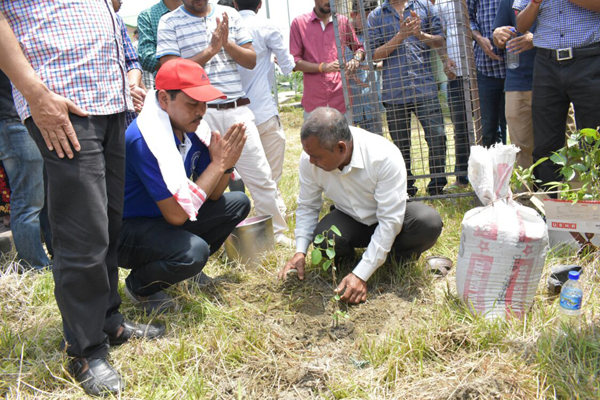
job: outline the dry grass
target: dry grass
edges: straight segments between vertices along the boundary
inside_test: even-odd
[[[599,259],[580,260],[570,254],[550,254],[546,268],[563,262],[585,264],[585,326],[579,330],[567,330],[567,336],[557,333],[557,305],[540,284],[534,307],[525,320],[490,322],[470,314],[456,297],[453,271],[444,280],[426,274],[422,260],[406,266],[383,266],[369,282],[369,301],[348,309],[349,319],[331,330],[332,288],[330,276],[313,267],[303,283],[293,280],[281,284],[275,275],[293,251],[280,249],[265,256],[263,266],[253,269],[231,265],[215,257],[205,271],[218,279],[215,284],[202,290],[181,283],[170,292],[178,297],[179,311],[155,318],[168,326],[166,337],[150,342],[135,340],[111,351],[110,358],[127,382],[123,399],[544,399],[599,398],[600,336],[597,289],[599,281]],[[0,393],[10,399],[69,399],[86,397],[65,370],[67,359],[57,348],[62,334],[60,318],[54,299],[51,273],[18,275],[9,271],[10,260],[5,260],[5,267],[0,279]],[[294,110],[282,114],[288,137],[286,165],[281,187],[287,205],[292,229],[296,202],[301,112]],[[470,198],[431,202],[442,213],[446,226],[442,237],[429,254],[441,254],[456,259],[462,215],[471,207]],[[122,312],[129,318],[142,322],[149,321],[124,298]]]

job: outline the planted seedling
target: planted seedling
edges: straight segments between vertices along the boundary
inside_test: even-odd
[[[325,244],[324,248],[314,248],[311,253],[311,261],[312,265],[319,265],[322,261],[322,267],[325,272],[331,269],[333,285],[336,288],[338,284],[337,281],[335,259],[336,254],[335,249],[335,240],[336,236],[341,237],[341,233],[335,225],[332,225],[330,229],[323,231],[323,233],[316,236],[314,240],[314,245],[320,245]],[[335,294],[330,300],[334,303],[334,311],[332,315],[332,327],[334,328],[338,327],[340,319],[348,319],[348,313],[341,310],[339,304],[340,298],[340,294]],[[328,238],[330,231],[332,234],[332,239]]]

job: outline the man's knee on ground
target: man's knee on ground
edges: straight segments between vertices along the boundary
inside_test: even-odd
[[[207,262],[210,255],[210,249],[208,244],[201,238],[197,236],[190,236],[189,242],[189,246],[187,246],[186,251],[179,255],[176,265],[182,275],[187,275],[182,279],[186,279],[194,276],[200,273]]]
[[[419,226],[422,233],[424,237],[429,237],[432,239],[437,239],[441,235],[443,227],[443,222],[440,215],[434,208],[429,208],[423,211],[419,217]]]
[[[246,218],[249,213],[251,209],[251,201],[245,193],[241,192],[231,192],[227,194],[228,196],[228,200],[232,205],[235,210],[237,216],[236,219],[240,222]]]

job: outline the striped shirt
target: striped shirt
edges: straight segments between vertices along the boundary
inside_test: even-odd
[[[26,58],[48,88],[52,91],[69,99],[92,115],[108,115],[122,112],[128,109],[133,110],[127,82],[122,37],[111,2],[107,0],[64,0],[46,1],[24,0],[0,0],[0,8],[14,32]],[[21,119],[26,119],[31,115],[28,105],[23,96],[15,89],[14,100]]]
[[[569,47],[576,48],[600,42],[600,13],[591,11],[578,6],[567,0],[544,0],[541,5],[537,19],[537,27],[533,37],[534,46],[540,48],[556,50]],[[520,11],[526,7],[530,0],[514,0],[513,9]]]
[[[205,17],[197,17],[187,12],[183,6],[164,16],[160,21],[158,29],[157,48],[157,59],[167,55],[173,55],[185,58],[189,58],[201,52],[209,46],[212,35],[217,25],[217,18],[221,19],[222,13],[226,12],[229,17],[229,40],[241,45],[252,42],[252,38],[244,26],[242,18],[235,9],[210,3],[210,13]],[[215,104],[230,102],[245,96],[242,86],[240,75],[235,61],[222,47],[218,54],[208,61],[204,67],[209,77],[211,84],[227,95],[227,99],[220,99],[210,102]]]
[[[493,48],[494,53],[501,57],[501,60],[493,60],[488,57],[477,43],[475,43],[474,50],[477,70],[484,75],[497,78],[505,78],[506,66],[504,57],[505,51],[496,47],[493,42],[493,26],[497,9],[501,0],[467,0],[470,23],[471,30],[476,30],[480,32],[482,36],[488,38]]]

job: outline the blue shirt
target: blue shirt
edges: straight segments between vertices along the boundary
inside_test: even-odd
[[[123,219],[143,217],[152,218],[160,218],[162,214],[156,203],[173,196],[167,187],[162,177],[158,162],[148,147],[138,127],[136,118],[125,133],[126,149],[125,192]],[[175,142],[178,147],[187,147],[190,148],[181,155],[184,159],[184,167],[187,175],[194,180],[204,171],[211,161],[208,149],[198,138],[195,133],[187,133],[186,146],[181,146],[179,139],[175,135]]]
[[[480,31],[481,35],[489,39],[494,53],[500,56],[501,60],[493,60],[488,57],[480,46],[475,41],[474,46],[474,52],[476,64],[476,69],[484,75],[496,78],[505,78],[506,69],[505,58],[505,51],[496,47],[493,43],[493,26],[496,13],[500,0],[467,0],[470,23],[471,30],[475,30]]]
[[[519,67],[515,69],[506,69],[505,92],[514,91],[531,91],[533,84],[533,77],[534,59],[537,52],[535,48],[519,54]],[[516,27],[516,14],[512,7],[514,0],[501,0],[497,11],[494,23],[493,30],[499,27],[506,26]],[[534,34],[536,27],[536,23],[528,30]],[[520,33],[518,36],[522,36]]]
[[[433,50],[414,36],[410,36],[401,43],[383,62],[383,81],[382,98],[383,102],[394,104],[409,104],[427,100],[437,96],[437,86],[432,71],[430,54]],[[378,48],[391,40],[399,30],[401,21],[400,16],[396,10],[390,5],[389,0],[385,0],[383,4],[370,13],[368,19],[368,35],[372,44],[371,48],[373,52]],[[421,19],[421,30],[426,33],[443,36],[441,21],[435,12],[433,5],[428,0],[408,0],[405,6],[404,15],[409,16],[411,10],[415,11]]]
[[[534,43],[535,47],[555,50],[572,47],[573,48],[581,47],[600,42],[600,13],[587,10],[574,4],[567,0],[544,0],[541,5],[537,19],[537,28],[534,37]],[[513,6],[515,10],[522,11],[531,0],[515,0]]]

